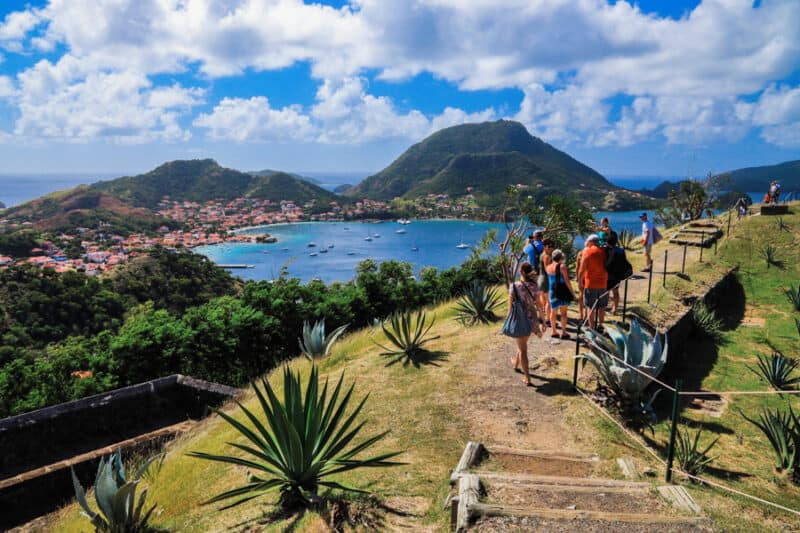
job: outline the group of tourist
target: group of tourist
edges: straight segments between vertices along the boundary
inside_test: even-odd
[[[525,385],[530,385],[527,344],[531,334],[541,338],[549,327],[553,339],[569,339],[571,335],[567,331],[567,311],[570,303],[578,300],[580,320],[595,328],[602,328],[611,294],[611,313],[617,314],[619,303],[619,284],[632,274],[632,268],[626,257],[624,248],[619,245],[618,235],[610,226],[608,218],[604,217],[597,227],[597,231],[586,238],[584,248],[577,253],[576,264],[577,295],[572,283],[566,263],[565,253],[560,249],[555,248],[553,240],[545,238],[545,231],[538,230],[529,235],[520,256],[519,279],[509,287],[508,310],[511,317],[515,302],[520,303],[530,327],[530,334],[521,336],[511,335],[516,339],[516,353],[511,362],[514,370],[523,373]],[[656,238],[656,230],[645,213],[641,213],[642,237],[648,268],[652,268],[651,250]]]
[[[770,184],[769,188],[764,198],[764,204],[778,204],[781,191],[781,184],[777,180],[773,180]]]

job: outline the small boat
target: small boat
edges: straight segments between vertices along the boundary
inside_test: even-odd
[[[468,249],[469,247],[469,245],[462,242],[460,244],[456,245],[456,248],[459,249]]]
[[[319,251],[319,253],[328,253],[328,249],[325,248],[321,248]]]
[[[344,231],[348,231],[351,229],[348,227],[344,227],[343,229]]]
[[[265,254],[269,254],[269,251],[266,250],[261,253]]]
[[[415,242],[413,246],[411,249],[412,252],[417,252],[419,251],[419,247],[418,247]]]
[[[401,229],[396,230],[395,234],[396,233],[399,234],[403,234],[407,233],[406,230],[401,228]]]
[[[372,235],[374,236],[372,237],[376,238],[380,238],[380,234],[376,233]]]
[[[351,251],[346,253],[350,256],[355,255],[355,252]]]
[[[333,244],[329,244],[328,247],[330,249],[334,248],[335,245]]]
[[[311,257],[316,257],[318,255],[317,252],[313,252],[308,255]]]
[[[315,247],[317,246],[316,243],[312,242],[309,242],[307,245],[307,247]]]
[[[289,248],[287,247],[283,247],[285,248],[280,249],[285,252],[289,251]]]

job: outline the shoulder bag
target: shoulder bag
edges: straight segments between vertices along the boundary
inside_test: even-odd
[[[516,338],[529,336],[532,330],[530,322],[526,314],[522,303],[517,292],[516,284],[514,282],[512,285],[514,296],[510,311],[502,327],[502,333],[507,336]]]

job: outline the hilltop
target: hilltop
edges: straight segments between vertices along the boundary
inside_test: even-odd
[[[772,165],[742,168],[728,172],[732,181],[731,188],[735,190],[754,192],[763,191],[767,190],[771,181],[776,180],[780,181],[784,192],[788,192],[795,189],[800,189],[800,160],[794,160]]]
[[[529,133],[523,125],[515,121],[501,120],[492,122],[454,126],[438,131],[408,149],[386,168],[345,192],[347,196],[387,200],[397,197],[414,198],[432,193],[461,196],[471,192],[480,206],[495,207],[501,205],[507,184],[518,184],[531,190],[527,193],[539,198],[552,194],[573,193],[598,206],[622,208],[621,202],[637,204],[647,200],[627,191],[620,190],[591,168]]]
[[[165,195],[174,200],[201,202],[218,199],[227,200],[243,197],[279,201],[283,199],[290,199],[299,204],[313,200],[326,203],[335,200],[336,195],[307,181],[283,172],[270,171],[263,175],[255,175],[223,167],[211,158],[201,160],[179,160],[165,163],[147,173],[134,176],[123,177],[108,181],[102,181],[92,185],[91,188],[109,193],[134,206],[141,207],[156,208]]]
[[[254,176],[271,176],[276,174],[280,174],[285,173],[278,170],[268,169],[262,169],[264,170],[252,171],[248,171],[247,173]],[[314,178],[294,173],[286,173],[292,177],[318,186],[323,185],[320,181]]]

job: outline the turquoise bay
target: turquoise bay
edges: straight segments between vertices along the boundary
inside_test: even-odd
[[[247,243],[233,243],[195,248],[196,252],[205,255],[218,264],[249,264],[255,268],[232,270],[234,274],[246,279],[258,280],[275,279],[285,265],[291,275],[307,282],[316,277],[326,282],[350,280],[355,276],[355,266],[364,259],[405,261],[413,264],[415,273],[427,266],[444,269],[459,265],[469,256],[471,250],[456,248],[460,244],[475,245],[489,229],[496,228],[502,233],[504,224],[461,220],[414,220],[408,226],[394,222],[371,223],[367,222],[315,222],[271,225],[264,228],[246,229],[243,233],[268,233],[278,238],[278,243],[269,244]],[[597,219],[608,216],[613,228],[640,230],[639,212],[599,213]],[[308,243],[316,243],[315,247],[309,247]]]

